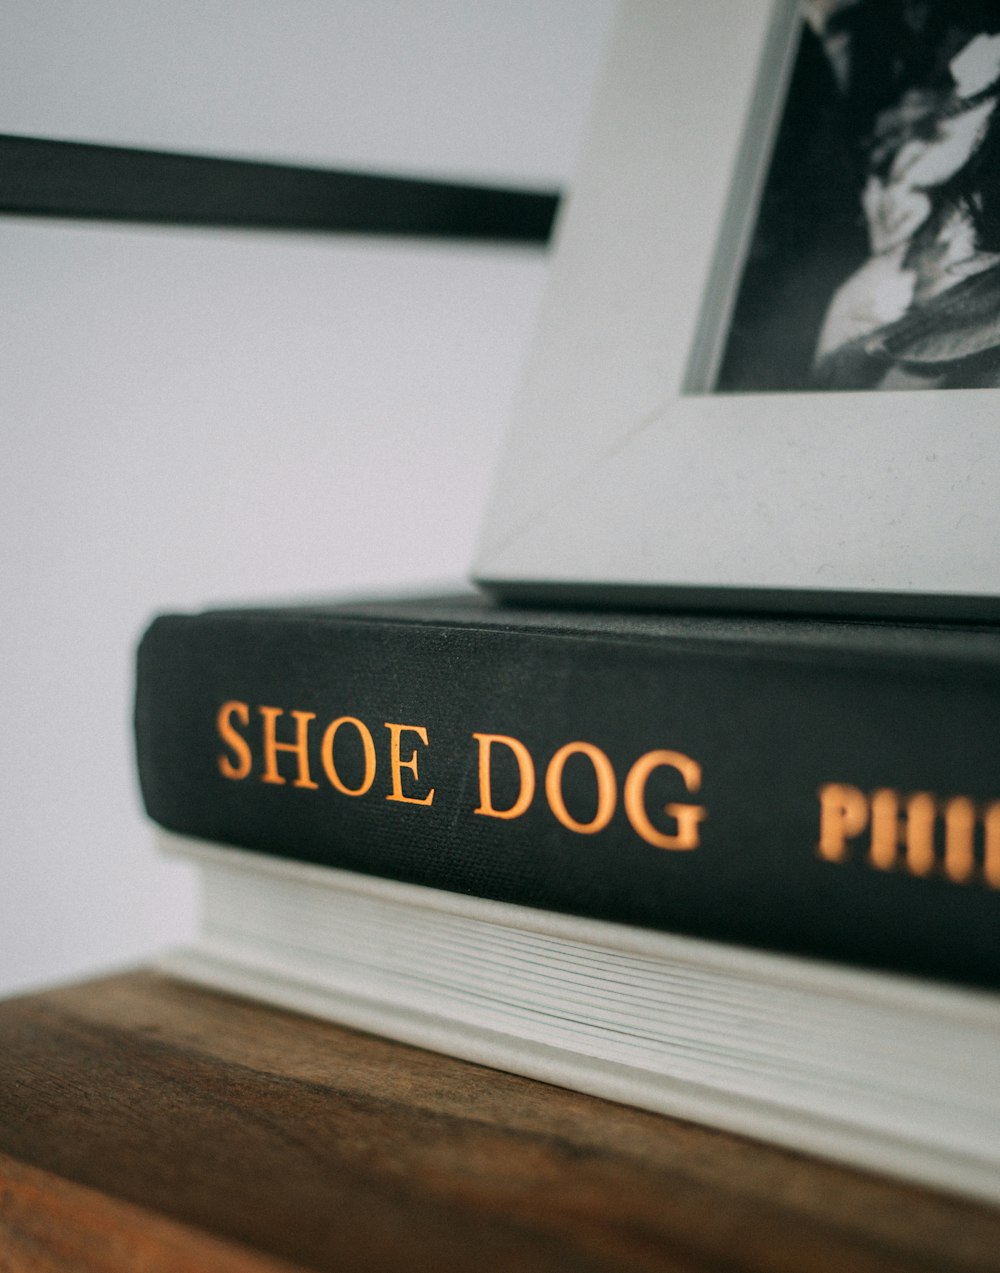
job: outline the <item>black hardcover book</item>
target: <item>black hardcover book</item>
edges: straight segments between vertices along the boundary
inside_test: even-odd
[[[282,857],[561,912],[980,985],[1000,986],[1000,629],[967,627],[519,610],[465,598],[217,611],[157,618],[139,646],[136,719],[140,784],[150,816],[172,831]]]

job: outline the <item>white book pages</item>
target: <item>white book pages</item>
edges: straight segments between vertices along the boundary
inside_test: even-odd
[[[200,864],[205,911],[199,940],[164,957],[164,969],[193,980],[518,1073],[984,1199],[1000,1200],[1000,999],[991,994],[551,913],[219,847],[160,832],[161,847]]]

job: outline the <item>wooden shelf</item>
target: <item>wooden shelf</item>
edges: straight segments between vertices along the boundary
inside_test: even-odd
[[[0,1269],[275,1272],[288,1269],[491,1273],[495,1270],[636,1273],[724,1270],[936,1273],[1000,1268],[1000,1213],[989,1208],[819,1162],[783,1150],[566,1091],[137,972],[0,1003]]]

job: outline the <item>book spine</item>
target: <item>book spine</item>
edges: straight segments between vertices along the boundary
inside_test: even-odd
[[[139,650],[136,715],[139,779],[149,815],[172,831],[255,851],[515,903],[749,945],[990,986],[1000,980],[1000,675],[973,663],[851,658],[831,650],[780,651],[758,644],[710,648],[583,633],[251,613],[163,617],[152,624]]]

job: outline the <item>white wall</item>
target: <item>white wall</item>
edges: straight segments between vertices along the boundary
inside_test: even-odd
[[[133,644],[151,612],[217,601],[365,591],[465,575],[490,473],[544,280],[545,258],[538,252],[309,236],[125,227],[0,217],[0,527],[3,618],[0,634],[0,994],[142,960],[192,928],[195,895],[186,869],[155,858],[134,788],[129,724]],[[568,182],[611,14],[612,0],[408,1],[143,0],[10,0],[0,12],[0,131],[552,187]]]

